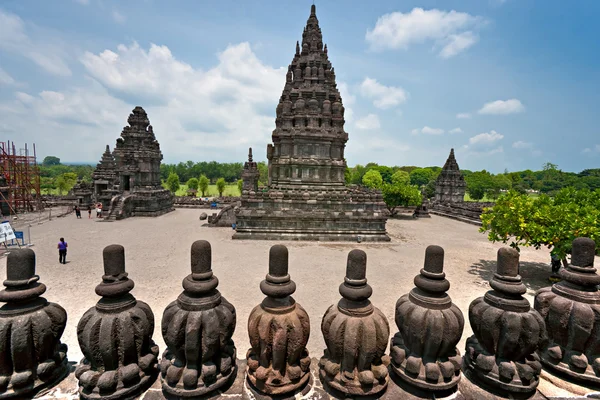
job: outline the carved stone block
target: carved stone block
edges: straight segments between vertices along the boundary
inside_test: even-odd
[[[247,354],[247,377],[254,387],[263,393],[271,395],[282,395],[299,390],[308,383],[310,376],[310,360],[306,346],[310,332],[310,322],[307,313],[291,296],[296,291],[296,286],[288,273],[288,249],[282,245],[276,245],[270,248],[269,261],[269,272],[260,285],[260,289],[266,296],[262,303],[254,308],[250,315],[248,323],[248,330],[251,346]]]
[[[396,303],[395,321],[399,331],[392,337],[390,354],[392,370],[408,383],[422,389],[437,391],[453,389],[459,382],[462,362],[460,354],[456,346],[462,335],[464,324],[463,314],[446,293],[450,286],[443,271],[444,251],[440,246],[427,246],[424,267],[414,279],[415,287],[410,293],[403,296]]]
[[[19,399],[29,398],[42,389],[52,386],[68,374],[67,354],[67,346],[59,341],[66,326],[67,312],[57,304],[49,302],[41,296],[46,290],[46,286],[39,281],[39,276],[35,274],[35,253],[30,249],[10,250],[7,259],[7,278],[4,282],[5,289],[0,292],[0,302],[4,302],[0,310],[0,399],[14,398]]]
[[[527,291],[519,274],[519,253],[513,248],[501,248],[498,252],[496,272],[490,282],[491,290],[481,297],[473,301],[469,308],[469,319],[474,334],[467,341],[463,365],[463,371],[476,383],[505,394],[521,394],[534,392],[538,384],[541,365],[536,352],[539,346],[543,346],[547,340],[546,326],[542,317],[537,311],[531,308],[529,302],[521,296]]]
[[[217,291],[218,281],[211,268],[211,247],[209,242],[202,240],[192,243],[191,254],[191,267],[192,273],[185,278],[182,283],[184,290],[177,299],[168,305],[164,312],[161,325],[163,337],[167,346],[160,364],[162,387],[165,392],[181,397],[199,396],[215,390],[227,384],[236,374],[236,349],[232,340],[236,322],[235,308]]]
[[[372,291],[366,280],[366,253],[361,250],[352,250],[348,256],[346,276],[339,288],[342,298],[337,305],[330,306],[322,320],[321,328],[327,348],[319,363],[321,380],[325,382],[332,388],[348,395],[373,395],[381,392],[386,388],[389,378],[388,371],[389,357],[384,355],[389,337],[389,324],[384,314],[369,301]]]
[[[600,292],[598,288],[600,277],[593,266],[595,255],[595,242],[588,238],[578,238],[573,241],[571,262],[568,267],[560,270],[559,274],[563,280],[550,287],[539,290],[535,298],[534,307],[544,318],[548,330],[549,340],[546,346],[542,347],[539,352],[544,368],[561,373],[575,383],[598,386],[600,382]]]
[[[157,358],[159,349],[152,339],[154,328],[154,316],[150,308],[146,303],[137,300],[129,292],[134,288],[134,283],[125,271],[125,257],[124,248],[119,245],[109,245],[103,251],[105,273],[102,277],[102,282],[96,288],[96,294],[102,297],[95,306],[88,310],[82,317],[77,326],[77,336],[84,358],[78,366],[75,373],[80,385],[79,392],[83,399],[123,399],[131,397],[143,391],[155,381],[157,374]]]

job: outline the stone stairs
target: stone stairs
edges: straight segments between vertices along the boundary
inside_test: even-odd
[[[118,219],[121,214],[124,205],[125,197],[126,196],[118,196],[119,198],[115,201],[110,203],[113,205],[109,211],[108,215],[103,219],[106,221],[114,221]]]

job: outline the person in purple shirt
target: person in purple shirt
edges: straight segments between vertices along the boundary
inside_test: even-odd
[[[61,237],[57,247],[59,251],[59,263],[67,264],[66,263],[66,257],[68,244],[65,242],[64,238]]]

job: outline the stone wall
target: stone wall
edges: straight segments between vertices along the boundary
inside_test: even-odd
[[[496,203],[488,202],[473,202],[451,203],[443,203],[433,202],[430,208],[430,213],[477,225],[481,225],[481,221],[480,217],[484,209],[488,207],[493,207]]]
[[[472,302],[467,313],[473,335],[467,339],[465,350],[455,348],[464,332],[465,316],[446,293],[450,285],[444,273],[444,250],[437,245],[426,248],[424,267],[414,279],[415,287],[397,300],[393,326],[370,299],[375,289],[368,284],[366,252],[353,249],[348,255],[345,277],[340,276],[339,302],[330,306],[323,316],[310,314],[291,297],[297,288],[288,271],[288,249],[281,244],[271,247],[266,278],[259,284],[265,299],[252,310],[248,321],[237,321],[235,307],[217,289],[219,282],[212,270],[210,244],[203,240],[194,242],[191,249],[191,273],[182,280],[183,291],[163,310],[154,310],[130,293],[135,284],[125,271],[124,247],[112,244],[103,250],[104,272],[95,291],[100,298],[97,304],[82,315],[69,316],[69,323],[77,323],[78,341],[84,357],[71,372],[68,362],[68,348],[60,340],[67,323],[67,310],[41,297],[46,290],[35,270],[35,252],[30,249],[11,250],[7,258],[5,289],[0,292],[0,335],[3,355],[0,359],[0,398],[29,398],[40,393],[40,398],[125,399],[161,399],[204,396],[238,399],[339,399],[360,396],[384,399],[448,398],[459,399],[545,399],[537,390],[542,375],[565,388],[579,388],[591,394],[600,383],[600,310],[600,277],[593,266],[596,246],[593,240],[580,237],[573,242],[571,264],[560,271],[563,281],[537,291],[534,308],[522,295],[527,291],[519,274],[519,253],[513,248],[500,248],[489,291]],[[321,331],[327,347],[319,361],[305,349],[310,333],[310,318],[322,318]],[[235,327],[247,326],[251,349],[240,361],[232,337]],[[162,332],[167,348],[160,350],[153,340],[156,311],[162,313]]]

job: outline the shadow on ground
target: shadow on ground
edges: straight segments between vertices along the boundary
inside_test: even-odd
[[[549,278],[552,272],[550,265],[545,263],[527,262],[519,261],[519,273],[521,276],[523,282],[528,290],[536,291],[544,287],[552,286]],[[492,278],[496,268],[496,260],[480,260],[470,267],[469,273],[480,277],[483,282],[488,282]]]

